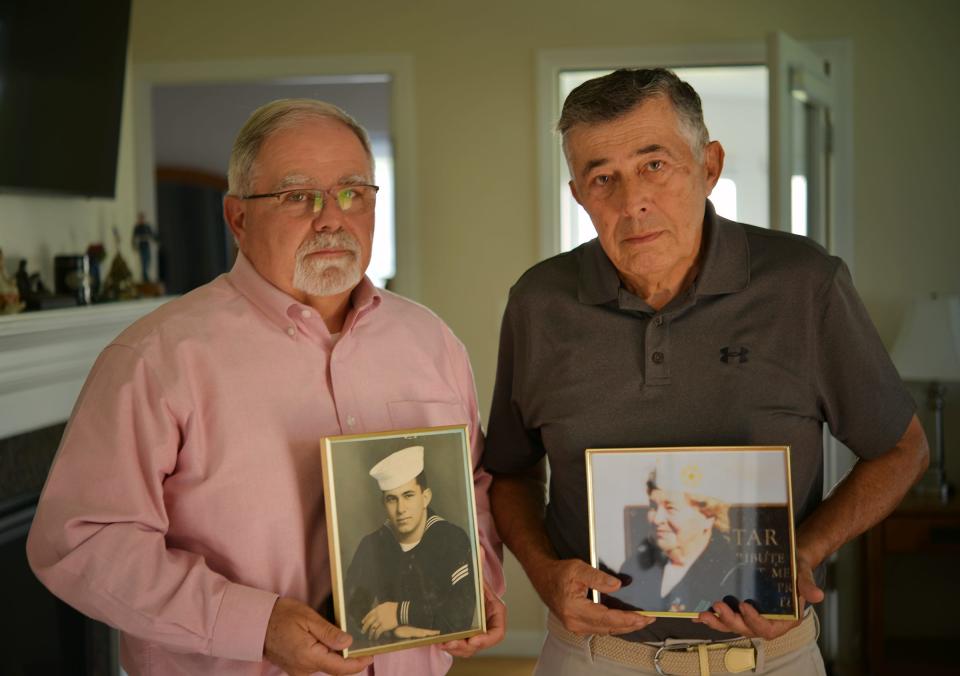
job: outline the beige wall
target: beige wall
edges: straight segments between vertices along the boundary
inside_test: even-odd
[[[927,290],[960,293],[960,229],[952,212],[952,198],[958,184],[958,91],[954,69],[959,57],[954,32],[960,21],[960,5],[950,0],[890,0],[781,2],[750,0],[649,2],[645,0],[541,0],[321,2],[314,1],[261,3],[250,0],[134,0],[131,55],[134,64],[221,59],[300,58],[352,53],[401,52],[414,57],[419,250],[423,300],[449,322],[471,351],[483,410],[488,408],[493,382],[499,316],[509,285],[539,256],[535,126],[535,58],[539,49],[593,48],[760,39],[777,28],[801,40],[851,39],[854,53],[855,205],[856,272],[858,285],[886,343],[891,344],[908,299]],[[518,603],[513,610],[513,628],[538,627],[540,610]]]
[[[472,350],[482,402],[487,400],[492,386],[497,314],[510,283],[537,258],[535,106],[535,58],[538,49],[582,48],[758,39],[777,28],[805,41],[851,37],[854,51],[856,261],[858,284],[886,342],[892,342],[908,297],[929,290],[960,292],[960,276],[952,254],[960,253],[960,229],[951,221],[950,196],[960,176],[955,156],[960,147],[956,117],[960,102],[953,66],[959,56],[953,31],[960,21],[960,6],[950,0],[906,2],[891,0],[782,2],[736,0],[714,3],[691,0],[660,3],[632,0],[589,3],[552,0],[465,2],[459,1],[320,3],[314,1],[263,3],[246,0],[135,0],[131,51],[134,64],[155,61],[307,57],[358,52],[405,52],[414,56],[419,200],[420,261],[424,300],[447,319]]]

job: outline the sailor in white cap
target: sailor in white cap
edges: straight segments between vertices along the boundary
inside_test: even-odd
[[[423,473],[424,465],[423,456],[424,446],[411,446],[392,453],[374,466],[369,473],[377,482],[381,491],[389,520],[401,545],[411,546],[419,542],[425,529],[427,509],[432,497],[432,491],[424,485],[417,483],[415,479]]]
[[[620,571],[625,577],[622,587],[611,595],[633,608],[651,611],[701,612],[728,595],[736,595],[739,566],[733,549],[724,534],[730,530],[729,501],[736,497],[736,486],[742,455],[725,458],[715,453],[706,464],[689,454],[660,456],[647,480],[649,536],[634,555],[628,557]]]
[[[467,630],[473,627],[476,601],[475,575],[469,538],[461,528],[447,521],[429,509],[433,491],[427,486],[423,446],[410,446],[392,453],[376,464],[369,472],[379,486],[387,518],[382,526],[362,539],[348,569],[345,581],[349,632],[354,638],[354,648]]]

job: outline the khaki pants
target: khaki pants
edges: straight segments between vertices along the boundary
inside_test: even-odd
[[[588,648],[577,648],[548,632],[533,676],[579,676],[583,675],[612,676],[637,676],[643,674],[655,675],[657,671],[644,669],[638,666],[631,666],[596,655],[592,655]],[[794,651],[770,660],[757,660],[763,667],[755,671],[742,672],[746,675],[760,673],[770,676],[826,676],[825,667],[816,642],[812,642]]]

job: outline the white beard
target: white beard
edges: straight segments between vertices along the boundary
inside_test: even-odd
[[[360,265],[361,252],[359,242],[346,231],[341,230],[334,233],[319,233],[312,239],[301,244],[296,253],[296,262],[293,279],[293,288],[313,296],[328,296],[338,294],[352,289],[362,280],[363,272]],[[308,258],[309,253],[327,248],[342,248],[348,250],[349,254],[330,259],[323,257]]]

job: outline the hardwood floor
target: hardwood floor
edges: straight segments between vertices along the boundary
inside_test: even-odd
[[[447,676],[531,676],[536,662],[536,658],[510,658],[488,657],[477,657],[470,659],[455,659],[453,666]]]

